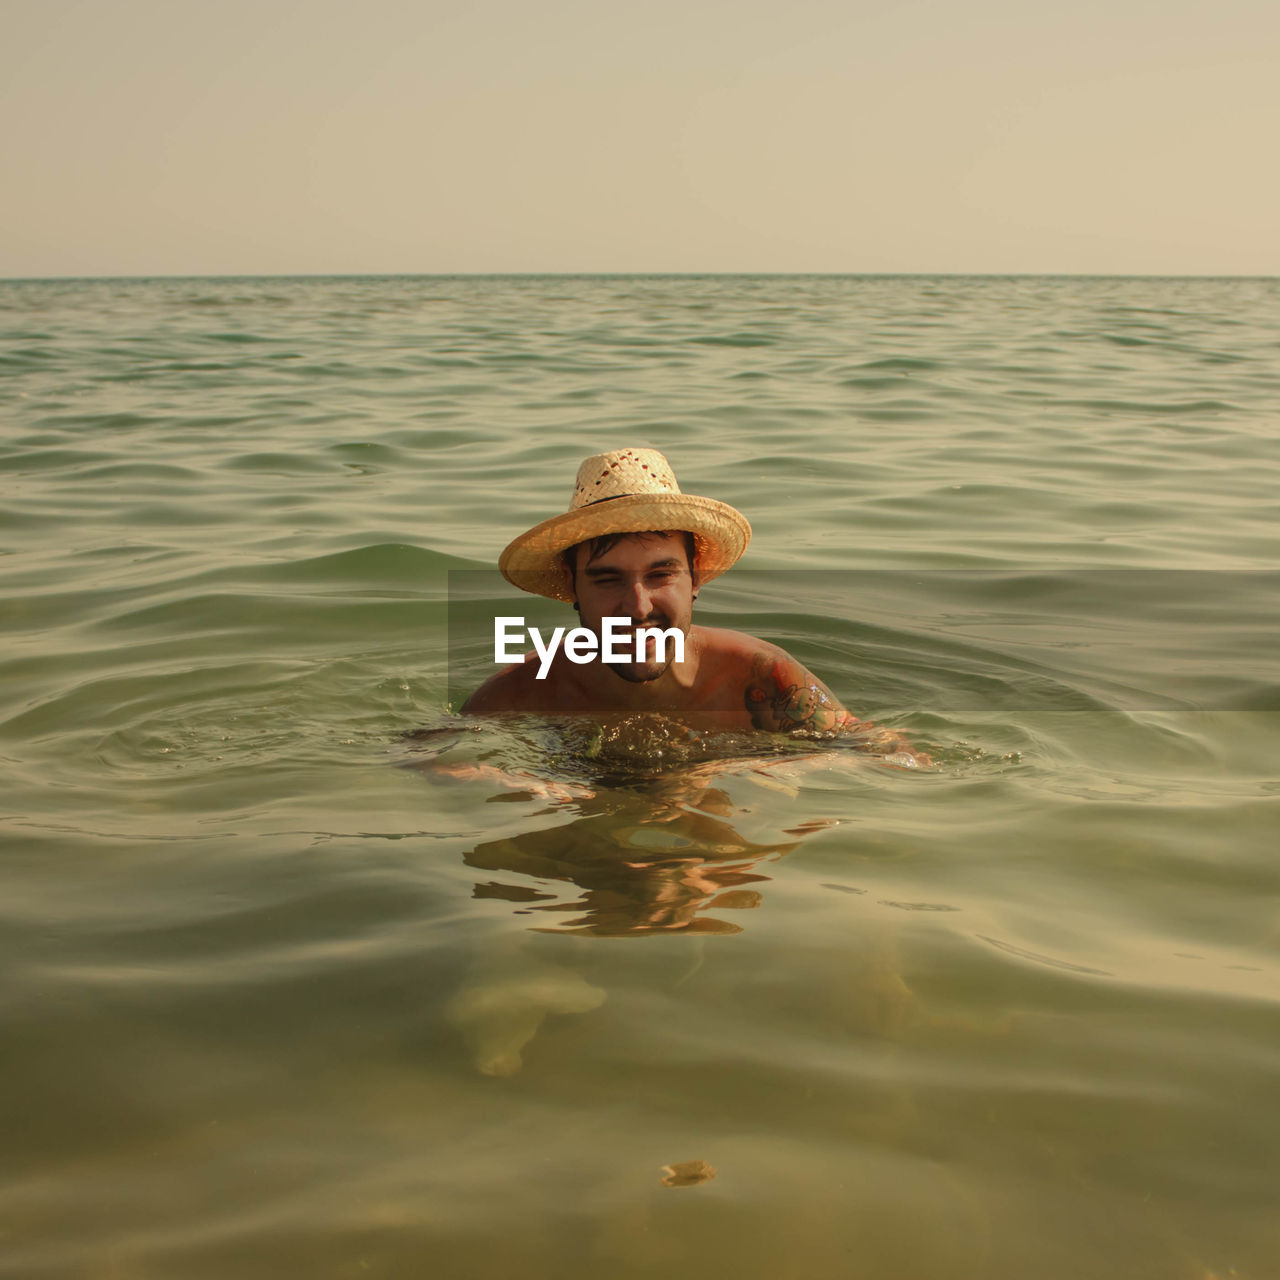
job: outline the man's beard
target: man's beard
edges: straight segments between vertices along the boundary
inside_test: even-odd
[[[668,644],[663,650],[670,655],[662,663],[608,662],[604,664],[618,677],[629,683],[637,684],[651,682],[661,677],[666,672],[674,658],[673,648]],[[632,632],[641,628],[655,628],[666,631],[673,625],[665,615],[653,615],[643,621],[632,623]],[[656,648],[660,641],[652,638],[647,641],[647,646],[652,645]],[[634,655],[634,639],[632,638],[631,651]]]
[[[623,664],[617,663],[606,663],[610,670],[620,678],[629,683],[646,683],[660,678],[670,666],[671,660],[667,660],[660,668],[652,669],[646,664],[642,666],[632,662]]]

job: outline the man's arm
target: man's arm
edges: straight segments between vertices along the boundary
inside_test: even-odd
[[[755,728],[773,732],[789,732],[798,730],[831,731],[854,727],[859,723],[820,680],[784,651],[772,648],[757,653],[753,656],[744,694],[745,706]]]
[[[915,751],[907,740],[895,732],[858,719],[848,712],[825,684],[784,651],[772,647],[754,654],[744,696],[746,708],[756,728],[772,732],[855,732],[881,755],[906,753],[915,764],[929,765],[933,762],[927,754]]]

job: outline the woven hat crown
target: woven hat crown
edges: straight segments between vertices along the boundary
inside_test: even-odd
[[[629,448],[593,456],[585,460],[580,466],[569,508],[573,510],[621,496],[641,494],[677,494],[681,491],[667,459],[655,449]]]
[[[499,556],[499,569],[507,579],[522,590],[569,602],[575,599],[572,577],[564,562],[562,553],[572,546],[608,534],[684,531],[693,535],[695,545],[694,566],[702,583],[726,571],[744,552],[751,539],[751,527],[743,515],[730,506],[710,498],[682,493],[667,459],[654,449],[627,448],[589,457],[579,469],[568,511],[544,521],[513,540]]]

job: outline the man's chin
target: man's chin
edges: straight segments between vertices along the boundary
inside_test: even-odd
[[[607,663],[608,668],[616,675],[628,683],[637,684],[651,682],[661,677],[668,669],[670,662],[659,663],[655,662],[638,663],[630,662],[628,663]]]

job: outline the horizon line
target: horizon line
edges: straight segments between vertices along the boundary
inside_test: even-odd
[[[1280,280],[1280,274],[1236,272],[1183,272],[995,271],[778,271],[757,270],[731,271],[666,270],[648,271],[516,271],[414,271],[258,272],[185,273],[181,272],[31,275],[0,276],[0,283],[88,282],[186,280],[249,280],[432,279],[602,279],[705,278],[824,278],[1081,279],[1131,279]]]

